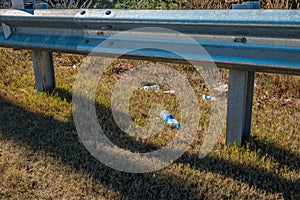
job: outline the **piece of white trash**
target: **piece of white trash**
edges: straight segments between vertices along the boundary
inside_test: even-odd
[[[175,94],[175,90],[169,90],[167,91],[162,92],[165,94]]]
[[[214,97],[213,97],[206,95],[201,96],[203,97],[203,100],[214,101],[218,100]]]

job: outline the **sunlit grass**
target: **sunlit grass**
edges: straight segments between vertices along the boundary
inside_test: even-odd
[[[15,51],[1,48],[0,77],[0,105],[1,109],[0,136],[0,194],[3,198],[18,199],[50,199],[72,198],[81,199],[176,199],[196,198],[221,199],[227,198],[234,199],[254,198],[263,199],[296,199],[300,198],[299,187],[300,172],[299,163],[300,156],[299,147],[300,143],[299,122],[299,76],[281,75],[257,73],[253,108],[252,133],[249,142],[243,147],[224,146],[224,132],[214,150],[206,157],[200,160],[198,153],[209,122],[210,103],[202,100],[202,94],[209,93],[199,74],[191,66],[166,64],[185,75],[196,92],[201,107],[199,129],[190,149],[179,160],[162,170],[156,172],[143,174],[129,174],[116,171],[105,166],[91,156],[80,142],[72,118],[71,103],[73,85],[82,57],[72,55],[56,54],[55,65],[57,88],[53,93],[39,93],[35,90],[33,70],[29,51]],[[177,132],[166,126],[160,133],[150,138],[140,139],[129,136],[117,127],[110,110],[112,92],[118,80],[127,71],[141,65],[143,61],[130,61],[122,59],[114,61],[102,78],[96,97],[96,107],[100,124],[104,127],[109,138],[120,147],[136,152],[147,152],[165,146]],[[174,111],[176,117],[181,118],[176,113],[176,98],[165,94],[138,90],[132,95],[130,113],[134,121],[142,126],[149,122],[148,108],[154,103],[166,104],[170,110]],[[225,83],[228,74],[226,70],[222,70]]]
[[[300,131],[300,76],[257,73],[253,109],[251,139],[242,147],[224,146],[224,132],[214,149],[207,157],[200,159],[198,154],[209,123],[210,102],[202,101],[201,96],[209,92],[198,73],[191,66],[167,64],[186,76],[196,92],[200,106],[200,120],[197,134],[189,150],[178,160],[164,169],[155,172],[143,174],[131,174],[115,171],[95,160],[80,142],[73,121],[71,104],[73,84],[83,57],[75,55],[55,54],[55,65],[57,88],[53,93],[38,93],[35,88],[33,71],[30,51],[15,51],[0,48],[0,189],[0,199],[300,199]],[[96,106],[99,122],[105,130],[108,137],[120,147],[136,152],[147,152],[163,147],[176,135],[176,131],[166,126],[155,136],[141,139],[130,136],[119,129],[115,123],[110,109],[112,92],[120,77],[127,71],[146,62],[127,60],[115,60],[98,85],[96,100]],[[149,106],[160,103],[172,111],[176,118],[180,118],[180,110],[177,106],[178,102],[174,96],[168,96],[164,94],[138,90],[133,93],[131,100],[130,114],[134,122],[142,126],[149,123]],[[190,0],[174,1],[139,1],[117,0],[113,8],[153,9],[230,9],[230,4],[223,1]],[[286,9],[298,7],[296,1],[261,0],[262,8],[271,9]],[[107,8],[113,4],[102,1],[93,8]],[[228,81],[228,71],[222,70],[224,82]]]

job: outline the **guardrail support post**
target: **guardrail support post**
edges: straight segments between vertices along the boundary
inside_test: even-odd
[[[53,62],[53,57],[52,52],[48,52],[37,50],[33,50],[32,53],[32,58],[33,62],[35,79],[36,85],[37,90],[40,92],[50,91],[54,89],[56,84],[55,83],[55,78]],[[12,7],[16,9],[24,9],[24,1],[22,0],[12,0]],[[37,8],[44,9],[42,8],[47,8],[47,6],[43,6],[37,5]]]
[[[39,92],[50,91],[54,89],[55,87],[55,78],[53,62],[53,57],[52,52],[48,52],[36,50],[32,50],[32,55],[34,70],[36,85],[36,87]]]
[[[246,141],[250,137],[251,125],[252,107],[253,99],[254,77],[255,73],[250,71],[249,71],[230,70],[228,88],[228,98],[227,113],[226,136],[226,145],[236,144],[238,146],[242,145],[244,141]],[[241,4],[233,4],[232,9],[260,9],[260,1],[256,2],[245,2]]]
[[[235,144],[239,146],[247,139],[249,138],[250,134],[251,124],[252,108],[253,96],[254,78],[255,72],[246,71],[230,70],[228,88],[228,100],[227,115],[226,138],[226,144]]]

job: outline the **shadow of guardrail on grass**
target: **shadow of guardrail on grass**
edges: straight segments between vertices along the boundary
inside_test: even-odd
[[[133,174],[117,171],[104,165],[91,156],[79,140],[74,123],[72,121],[66,122],[62,122],[51,117],[44,116],[40,114],[31,112],[11,103],[0,96],[0,131],[5,139],[17,141],[29,146],[35,152],[43,152],[49,155],[74,169],[75,172],[84,172],[88,174],[96,181],[103,185],[113,189],[123,196],[123,198],[134,199],[138,198],[145,199],[161,198],[184,199],[187,197],[194,198],[199,198],[198,194],[192,192],[184,188],[184,181],[178,181],[176,186],[166,179],[162,180],[156,177],[151,173],[143,174]],[[60,94],[62,94],[69,101],[71,96],[66,90],[63,94],[60,89]],[[149,149],[153,149],[153,145],[147,144],[144,148]],[[111,112],[100,105],[96,105],[108,113]],[[142,145],[135,144],[135,146],[140,148]],[[126,141],[129,138],[121,138]]]
[[[281,193],[285,199],[300,199],[300,180],[292,181],[284,177],[277,173],[273,173],[261,168],[254,167],[241,164],[237,164],[233,163],[228,160],[221,158],[217,158],[208,156],[203,159],[199,159],[198,156],[194,156],[184,155],[175,162],[182,163],[189,163],[193,167],[199,170],[204,170],[219,174],[246,183],[251,186],[261,189],[270,193]],[[282,149],[278,149],[269,143],[265,143],[262,141],[251,141],[258,144],[255,149],[256,151],[262,143],[264,144],[264,148],[269,148],[274,152],[275,158],[278,162],[284,165],[292,162],[294,163],[288,166],[297,171],[300,169],[297,165],[299,165],[300,157],[292,153],[285,151],[285,158],[281,157],[277,157],[275,156],[281,154]],[[268,152],[261,151],[262,154]],[[270,153],[270,150],[267,151]],[[289,161],[287,160],[292,159]]]
[[[152,173],[138,174],[133,174],[117,171],[105,166],[95,159],[90,154],[80,142],[73,121],[62,122],[51,117],[46,117],[40,114],[31,112],[25,109],[13,104],[1,97],[0,93],[0,129],[5,139],[21,142],[27,145],[34,151],[44,152],[50,155],[79,172],[83,171],[91,176],[96,181],[119,192],[124,198],[133,199],[139,198],[142,199],[192,199],[190,198],[198,199],[209,198],[205,192],[196,192],[194,184],[190,184],[181,176],[174,174],[164,174],[160,177],[162,171],[158,171],[155,178]],[[245,183],[256,188],[264,190],[269,193],[282,193],[285,198],[290,199],[300,199],[300,180],[292,181],[275,173],[271,173],[261,168],[252,167],[241,164],[235,164],[228,160],[208,156],[202,159],[195,155],[190,155],[186,153],[175,163],[188,164],[196,170],[213,172]],[[253,149],[260,149],[261,154],[273,152],[271,155],[281,164],[289,166],[292,169],[299,171],[300,156],[276,147],[272,144],[252,138],[251,144]],[[151,150],[159,148],[152,144],[144,144],[134,141],[120,130],[118,134],[136,150]],[[71,102],[71,94],[67,91],[58,88],[58,93],[61,97],[66,99]],[[110,117],[109,121],[114,121],[110,110],[102,105],[96,105],[102,112],[106,112],[108,117]],[[217,186],[211,185],[211,190],[218,190]],[[117,126],[113,123],[108,126]]]

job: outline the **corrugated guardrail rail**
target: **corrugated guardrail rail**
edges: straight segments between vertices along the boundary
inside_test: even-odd
[[[103,10],[99,9],[53,10],[35,10],[31,11],[12,9],[2,9],[0,13],[0,21],[2,25],[0,32],[0,46],[5,47],[27,49],[33,50],[33,59],[35,71],[37,90],[43,91],[55,88],[55,82],[52,56],[52,52],[66,52],[78,54],[88,54],[93,51],[93,53],[104,56],[110,56],[119,55],[134,47],[140,50],[128,52],[124,57],[172,62],[187,62],[180,55],[153,48],[142,49],[143,46],[154,47],[167,44],[171,45],[187,58],[201,64],[213,60],[218,66],[230,69],[227,117],[227,144],[237,143],[239,145],[249,137],[253,94],[254,76],[255,71],[295,74],[300,74],[300,10],[175,10]],[[115,39],[110,37],[127,30],[148,27],[167,28],[184,34],[194,39],[195,43],[180,39],[176,40],[168,38],[168,34],[164,35],[159,29],[152,28],[147,31],[138,31],[133,35]],[[194,54],[194,45],[201,45],[208,54]],[[99,44],[109,38],[110,42],[103,46]],[[160,40],[155,40],[154,34],[160,35]]]

